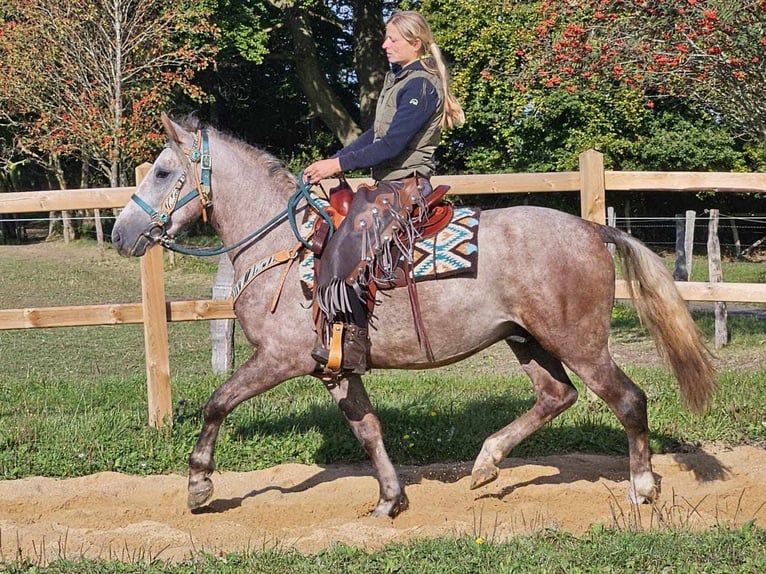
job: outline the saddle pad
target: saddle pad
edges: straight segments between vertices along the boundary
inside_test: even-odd
[[[478,251],[478,236],[480,209],[467,207],[455,207],[451,222],[434,237],[416,242],[413,257],[413,274],[416,282],[452,277],[459,275],[475,276],[477,271]],[[304,287],[312,292],[314,284],[314,254],[308,250],[304,250],[299,266],[301,281]],[[308,235],[313,227],[315,219],[313,218],[303,224],[302,234]]]

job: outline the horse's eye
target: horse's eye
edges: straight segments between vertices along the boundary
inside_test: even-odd
[[[167,178],[170,174],[170,172],[162,169],[157,169],[155,172],[155,177],[158,179],[163,179]]]

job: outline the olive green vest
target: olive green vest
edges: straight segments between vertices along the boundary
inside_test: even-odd
[[[406,70],[397,78],[392,71],[388,73],[377,104],[374,126],[375,140],[379,139],[386,134],[393,120],[396,109],[397,95],[404,84],[411,78],[422,77],[428,80],[437,91],[440,102],[434,115],[413,138],[401,154],[383,163],[372,168],[372,175],[375,180],[393,180],[405,178],[416,172],[428,178],[433,174],[435,167],[433,156],[440,139],[441,131],[440,125],[444,99],[442,87],[437,76],[425,70],[416,70]]]

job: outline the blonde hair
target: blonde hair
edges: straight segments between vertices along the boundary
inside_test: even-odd
[[[422,58],[424,67],[437,76],[440,80],[444,96],[444,102],[441,123],[442,129],[449,129],[462,125],[465,120],[463,108],[453,93],[450,86],[450,76],[440,49],[434,41],[430,27],[423,15],[415,11],[401,11],[393,14],[387,22],[396,28],[404,40],[413,43],[417,40],[421,41]]]

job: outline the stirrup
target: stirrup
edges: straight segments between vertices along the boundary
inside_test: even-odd
[[[325,369],[335,373],[340,372],[343,356],[343,343],[344,323],[337,322],[332,324],[332,329],[328,356]]]
[[[329,346],[324,345],[320,336],[311,352],[312,358],[319,364],[323,366],[323,377],[331,378],[335,378],[340,374],[343,356],[343,340],[344,324],[340,322],[332,323],[331,336]]]
[[[330,379],[335,378],[343,371],[361,375],[367,371],[367,354],[369,349],[368,330],[351,323],[347,325],[337,321],[332,326],[329,349],[324,346],[319,339],[311,353],[312,357],[318,364],[323,365],[322,376]]]

